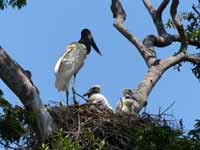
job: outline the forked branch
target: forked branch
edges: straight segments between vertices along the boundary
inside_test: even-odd
[[[199,54],[191,55],[187,53],[188,43],[192,45],[195,44],[199,44],[194,41],[188,40],[184,28],[179,19],[177,13],[178,4],[179,0],[173,0],[171,5],[170,12],[173,21],[178,31],[178,35],[172,35],[166,32],[165,27],[162,20],[162,14],[164,10],[169,3],[169,0],[163,0],[158,8],[159,9],[155,9],[149,0],[143,0],[144,4],[152,18],[155,26],[157,30],[158,34],[157,36],[152,34],[147,36],[142,43],[133,35],[127,30],[123,24],[126,18],[126,15],[122,15],[123,13],[120,13],[119,18],[116,12],[117,8],[115,4],[116,2],[121,5],[116,5],[122,7],[122,6],[119,0],[116,0],[112,2],[112,10],[115,17],[117,18],[114,25],[132,44],[134,44],[141,54],[149,67],[143,79],[139,84],[136,89],[133,90],[134,96],[136,101],[133,106],[136,113],[140,112],[140,111],[147,102],[148,97],[153,88],[162,76],[167,70],[175,65],[185,61],[191,62],[197,65],[200,65],[200,59]],[[164,59],[157,59],[154,48],[155,46],[160,47],[165,47],[171,44],[176,41],[180,41],[180,46],[179,50],[177,50],[175,54]],[[124,8],[117,9],[121,10],[125,13]],[[147,57],[151,57],[150,59]]]
[[[123,21],[124,22],[126,18],[126,14],[122,6],[122,5],[119,0],[112,0],[111,11],[112,9],[113,17],[117,19],[116,20],[113,25],[114,25],[119,32],[135,46],[138,50],[141,55],[144,59],[147,65],[147,66],[151,66],[151,65],[155,60],[156,58],[155,54],[153,54],[147,50],[143,43],[135,36],[129,32],[127,28],[123,25]]]
[[[161,4],[160,5],[157,10],[154,8],[150,1],[151,0],[143,0],[143,2],[148,11],[152,18],[156,28],[159,36],[163,36],[161,35],[166,34],[166,32],[162,19],[162,14],[167,5],[168,5],[169,1],[170,0],[163,0]]]
[[[170,10],[170,14],[175,25],[179,34],[181,41],[182,44],[187,45],[188,41],[187,40],[186,31],[185,33],[184,27],[180,21],[178,16],[177,13],[177,8],[179,4],[179,0],[172,0],[172,2]]]

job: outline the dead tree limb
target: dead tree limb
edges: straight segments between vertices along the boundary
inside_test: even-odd
[[[179,0],[172,0],[172,2],[170,10],[170,14],[172,18],[174,25],[175,25],[181,39],[181,43],[185,45],[187,45],[188,42],[187,39],[186,33],[182,24],[181,23],[177,14],[177,8],[179,4]]]
[[[152,18],[156,28],[159,36],[163,36],[161,35],[166,34],[166,32],[162,19],[162,14],[167,5],[168,5],[169,1],[170,0],[163,0],[163,1],[160,5],[157,10],[153,7],[149,0],[143,0],[143,2]]]
[[[158,8],[159,9],[155,9],[151,3],[150,0],[143,0],[143,2],[149,13],[153,21],[157,31],[158,35],[152,35],[154,34],[149,35],[144,39],[144,43],[151,43],[150,47],[151,46],[161,47],[165,47],[169,45],[173,42],[174,38],[174,36],[166,32],[166,30],[162,19],[162,15],[164,10],[169,3],[169,0],[163,0]],[[147,44],[144,45],[148,46]]]
[[[125,27],[123,23],[126,19],[126,14],[119,0],[112,0],[112,3],[111,8],[114,18],[116,18],[116,19],[113,25],[114,25],[115,28],[127,39],[136,47],[141,55],[144,59],[147,65],[147,66],[151,66],[151,64],[155,61],[156,57],[154,53],[150,51],[146,50],[146,48],[142,42],[135,36],[129,32],[127,28]]]
[[[176,27],[178,35],[172,35],[168,33],[165,28],[164,24],[162,20],[162,14],[166,7],[169,3],[169,0],[163,0],[157,9],[155,9],[149,0],[142,0],[149,13],[157,30],[157,35],[152,34],[147,36],[143,41],[143,43],[138,40],[136,36],[132,35],[125,27],[123,24],[126,18],[125,12],[119,0],[112,0],[112,11],[115,16],[116,20],[114,23],[114,25],[120,33],[126,37],[138,50],[147,64],[148,68],[143,80],[139,84],[135,90],[134,88],[134,96],[136,99],[136,103],[134,103],[134,110],[138,113],[147,102],[148,97],[153,88],[165,72],[170,68],[184,61],[190,62],[197,65],[200,65],[200,54],[187,54],[188,44],[196,46],[200,45],[200,41],[193,41],[187,38],[186,33],[182,24],[179,19],[177,14],[177,10],[179,2],[179,0],[173,0],[170,9],[170,13],[172,20]],[[180,42],[180,47],[175,54],[164,59],[158,59],[155,52],[155,47],[165,47],[172,44],[174,42]],[[125,13],[116,13],[121,10]]]
[[[27,75],[25,70],[18,64],[7,54],[3,48],[0,48],[0,77],[3,81],[14,93],[20,100],[27,110],[32,111],[35,113],[36,120],[37,124],[37,127],[35,127],[36,132],[38,132],[39,136],[43,139],[45,139],[52,132],[53,128],[53,121],[50,115],[47,111],[43,105],[39,95],[39,93],[36,87],[31,80]]]

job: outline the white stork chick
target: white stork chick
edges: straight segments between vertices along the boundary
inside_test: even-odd
[[[65,52],[64,53],[58,60],[55,66],[55,73],[56,77],[55,86],[56,87],[58,91],[65,91],[66,89],[67,103],[68,105],[68,89],[70,80],[74,74],[74,79],[72,87],[73,94],[74,98],[74,103],[75,101],[75,79],[76,75],[82,67],[86,58],[86,56],[90,53],[91,49],[91,45],[97,53],[101,55],[101,53],[96,45],[96,44],[89,29],[83,29],[81,33],[81,37],[79,41],[80,42],[74,42],[68,45]]]
[[[108,111],[113,112],[113,110],[109,103],[108,104],[108,100],[101,94],[99,93],[101,93],[101,89],[100,85],[95,85],[91,87],[83,96],[88,96],[88,101],[89,103],[93,103],[94,104],[100,108],[100,110],[104,110]]]
[[[119,101],[117,105],[116,112],[116,113],[120,113],[133,114],[135,113],[134,107],[137,103],[136,102],[136,97],[135,99],[134,94],[132,90],[130,89],[124,89],[123,93],[124,97],[122,97]]]

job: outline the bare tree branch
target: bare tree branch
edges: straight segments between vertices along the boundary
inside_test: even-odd
[[[35,112],[36,115],[37,127],[35,127],[36,131],[38,132],[42,139],[46,138],[52,131],[54,124],[53,126],[53,121],[50,115],[44,107],[40,98],[39,93],[36,87],[32,82],[27,76],[25,73],[24,69],[13,60],[10,57],[1,47],[0,49],[0,77],[3,81],[15,94],[21,101],[27,110]]]
[[[178,16],[177,15],[177,9],[179,4],[179,0],[172,0],[172,2],[170,10],[170,14],[175,25],[180,36],[181,40],[181,42],[187,45],[187,38],[186,33],[183,26],[180,21]]]
[[[123,25],[124,20],[125,22],[126,16],[125,12],[119,0],[112,0],[111,10],[112,10],[114,18],[116,18],[116,21],[114,23],[114,28],[115,26],[117,30],[137,48],[140,54],[141,54],[145,61],[147,65],[147,66],[151,66],[151,65],[156,59],[156,55],[147,50],[143,43],[135,36],[129,32],[127,28]]]
[[[152,34],[147,36],[142,43],[133,35],[129,32],[123,24],[125,17],[124,18],[121,12],[119,16],[115,15],[116,19],[114,25],[118,30],[121,33],[133,44],[134,44],[141,54],[145,60],[149,68],[143,79],[139,84],[136,89],[133,90],[134,95],[135,99],[135,103],[133,103],[134,110],[138,113],[147,103],[147,99],[150,93],[155,85],[167,70],[175,65],[180,63],[184,61],[188,61],[198,65],[200,64],[200,54],[196,54],[190,55],[187,52],[188,44],[200,47],[200,42],[187,39],[186,33],[183,26],[180,21],[177,14],[177,10],[179,2],[178,0],[173,0],[170,9],[170,13],[173,21],[178,31],[178,35],[172,35],[166,32],[165,27],[162,20],[162,14],[169,2],[169,0],[163,0],[157,10],[153,6],[149,0],[143,0],[144,4],[152,18],[158,33],[158,36]],[[161,60],[157,59],[154,48],[155,46],[160,47],[165,47],[172,44],[172,43],[177,41],[181,43],[180,47],[177,53],[173,55]],[[111,10],[117,11],[117,8]],[[112,2],[113,9],[115,6]],[[123,7],[121,4],[117,6]],[[148,59],[148,57],[152,57],[152,59]],[[124,9],[122,8],[121,9],[125,13]],[[113,12],[113,14],[117,14],[118,13]],[[120,2],[117,0],[118,4]]]
[[[118,21],[120,17],[122,19],[121,22],[121,23],[126,20],[126,14],[120,2],[118,1],[120,0],[112,0],[111,11],[112,9],[113,14],[113,18],[118,18]]]
[[[195,5],[193,4],[192,8],[196,13],[199,17],[200,16],[200,12],[196,9]]]
[[[149,0],[144,0],[145,5],[152,17],[155,25],[160,36],[157,37],[153,35],[149,35],[144,39],[143,44],[133,35],[127,30],[123,24],[124,20],[125,22],[125,16],[124,18],[121,12],[118,18],[116,11],[115,11],[120,8],[116,8],[115,6],[119,6],[122,7],[122,5],[117,5],[113,2],[121,3],[115,0],[116,1],[112,1],[112,7],[111,7],[114,15],[117,19],[114,25],[118,30],[121,33],[133,44],[134,44],[141,54],[146,62],[149,68],[144,78],[140,83],[136,89],[134,91],[134,96],[136,97],[136,101],[134,104],[134,111],[139,112],[146,103],[147,102],[147,98],[154,86],[161,77],[164,72],[172,65],[178,63],[180,60],[179,54],[169,59],[173,59],[172,60],[168,62],[168,61],[157,60],[157,58],[153,47],[156,45],[162,47],[168,45],[172,43],[172,37],[167,34],[165,30],[164,26],[162,22],[162,12],[168,3],[168,1],[164,1],[160,6],[159,8],[159,12],[156,11],[151,4]],[[119,9],[125,11],[123,10],[125,9],[121,8]]]
[[[188,41],[188,44],[195,46],[199,48],[200,46],[200,42],[199,40],[191,39],[187,39],[186,32],[178,17],[177,13],[177,9],[179,1],[177,0],[173,0],[170,11],[172,18],[176,27],[178,31],[179,35],[172,35],[166,32],[165,27],[162,20],[162,14],[164,10],[169,3],[169,0],[163,0],[157,10],[154,8],[150,1],[151,0],[143,0],[144,4],[152,18],[158,33],[158,36],[152,34],[147,36],[144,40],[144,43],[149,43],[151,44],[151,46],[161,47],[165,47],[171,44],[173,43],[171,42],[187,42],[185,43],[186,45]],[[147,46],[145,44],[143,45]]]
[[[157,10],[154,8],[150,1],[151,0],[143,0],[144,4],[148,10],[153,20],[153,21],[158,33],[158,36],[153,35],[149,35],[145,38],[143,42],[146,47],[153,46],[161,47],[165,47],[169,45],[173,42],[178,41],[185,45],[183,46],[185,47],[188,43],[186,33],[183,26],[180,21],[177,15],[177,9],[179,2],[178,0],[173,0],[172,5],[171,3],[170,13],[173,21],[177,29],[180,36],[172,35],[167,33],[165,29],[165,27],[162,20],[162,14],[164,10],[169,2],[169,0],[163,0]],[[200,42],[197,42],[193,40],[189,40],[190,43],[195,44],[200,44]],[[183,49],[182,47],[181,49]]]
[[[155,8],[153,6],[149,0],[143,0],[143,2],[145,6],[151,15],[151,16],[155,16],[154,15],[156,12]]]
[[[164,10],[167,6],[168,5],[170,0],[163,0],[157,10],[156,16],[160,18],[161,21],[162,14]]]
[[[188,40],[188,44],[193,46],[197,46],[195,47],[200,48],[200,41],[199,40],[191,39],[186,39]],[[177,42],[182,42],[182,40],[180,36],[178,35],[174,35],[173,39],[174,39],[175,42],[179,41]]]
[[[150,46],[152,46],[151,50],[152,48],[153,50],[153,46],[161,47],[165,47],[169,45],[173,42],[173,36],[169,34],[166,32],[164,24],[162,18],[162,14],[167,5],[168,5],[169,1],[170,0],[163,0],[161,4],[160,5],[157,10],[154,8],[150,1],[151,0],[143,0],[143,2],[147,9],[150,15],[151,16],[155,26],[157,30],[158,36],[152,34],[147,36],[144,40],[143,42],[145,46],[150,47],[145,43],[150,43]]]
[[[183,59],[186,61],[188,61],[194,64],[199,65],[200,65],[200,53],[196,53],[198,54],[186,54],[185,58]]]
[[[185,55],[186,55],[184,51],[182,51],[174,55],[162,60],[157,60],[157,62],[149,68],[146,74],[143,79],[138,86],[134,91],[134,96],[136,97],[137,101],[137,102],[134,107],[134,110],[138,111],[136,112],[138,113],[143,107],[147,102],[148,95],[149,95],[155,85],[159,80],[165,72],[166,70],[179,63],[183,61],[184,61]]]
[[[155,9],[149,0],[143,0],[143,2],[152,18],[156,28],[159,36],[162,36],[163,34],[167,34],[167,33],[164,26],[162,19],[162,13],[166,7],[169,2],[169,0],[163,0],[163,2],[162,2],[157,10]]]

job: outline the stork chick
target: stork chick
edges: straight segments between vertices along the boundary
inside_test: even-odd
[[[99,93],[101,93],[101,89],[100,85],[95,85],[91,87],[83,96],[88,96],[88,102],[96,104],[101,110],[105,110],[108,111],[113,112],[113,110],[109,103],[108,104],[108,100],[101,94]]]
[[[132,90],[130,89],[124,89],[123,94],[124,95],[119,101],[117,105],[116,112],[116,113],[120,113],[133,114],[135,113],[134,107],[136,103],[136,97],[135,99],[134,94]]]

